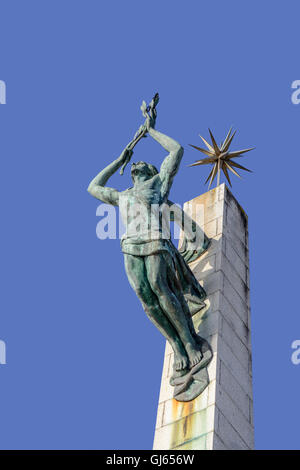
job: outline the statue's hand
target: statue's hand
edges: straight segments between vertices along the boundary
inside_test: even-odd
[[[148,132],[150,128],[155,128],[156,116],[157,115],[155,107],[159,99],[155,96],[148,107],[147,106],[145,101],[142,102],[141,109],[143,116],[146,118],[144,126]]]
[[[148,132],[149,132],[150,129],[155,127],[156,120],[156,116],[154,117],[150,115],[152,114],[151,111],[149,115],[147,112],[146,117],[145,126]]]

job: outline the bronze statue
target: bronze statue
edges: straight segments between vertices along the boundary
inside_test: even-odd
[[[149,106],[144,101],[141,107],[145,120],[132,141],[123,151],[120,156],[100,172],[91,182],[88,188],[89,193],[105,203],[119,206],[126,230],[121,242],[127,276],[148,317],[170,343],[174,352],[174,370],[170,382],[175,388],[174,396],[177,400],[188,401],[198,396],[207,385],[208,379],[205,367],[213,356],[208,343],[196,334],[191,316],[205,306],[206,293],[194,276],[187,263],[201,255],[208,248],[209,240],[192,220],[192,238],[197,231],[202,233],[202,244],[191,250],[186,238],[179,253],[163,228],[164,215],[160,218],[158,209],[164,206],[171,208],[173,220],[183,226],[184,212],[168,200],[169,192],[183,156],[183,148],[179,143],[155,129],[156,115],[156,106],[158,102],[158,94],[156,94]],[[169,153],[162,163],[159,172],[153,165],[143,162],[132,163],[131,172],[134,187],[121,191],[105,186],[109,179],[120,167],[122,172],[132,156],[134,146],[147,133]],[[157,216],[155,225],[152,218],[154,212]],[[143,224],[139,223],[142,215]]]

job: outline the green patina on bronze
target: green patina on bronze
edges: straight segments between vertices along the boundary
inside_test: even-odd
[[[209,240],[193,220],[188,231],[203,233],[201,246],[192,246],[193,235],[185,236],[180,251],[176,249],[170,239],[163,238],[161,226],[157,227],[156,233],[142,232],[137,233],[133,230],[136,219],[134,213],[128,216],[128,208],[141,207],[146,221],[150,221],[151,207],[173,206],[171,219],[186,229],[183,223],[189,220],[185,213],[168,199],[169,193],[183,155],[183,148],[179,143],[155,129],[156,107],[159,98],[157,93],[148,107],[144,101],[141,107],[146,122],[139,129],[134,138],[126,147],[120,156],[98,174],[91,182],[88,188],[89,193],[105,203],[119,206],[126,230],[121,242],[127,276],[148,317],[170,343],[174,352],[174,370],[170,382],[175,387],[174,398],[180,401],[190,401],[200,394],[206,387],[208,383],[207,365],[212,357],[212,351],[208,343],[196,333],[191,316],[205,306],[206,293],[194,276],[187,263],[196,259],[209,247]],[[133,187],[120,191],[106,186],[110,177],[121,168],[121,175],[132,157],[134,145],[147,133],[169,153],[162,163],[159,172],[153,165],[143,162],[133,163],[131,169]]]

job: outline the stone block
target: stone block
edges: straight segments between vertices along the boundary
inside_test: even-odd
[[[227,449],[234,450],[248,450],[253,448],[252,438],[249,446],[238,433],[224,416],[220,412],[219,417],[217,434],[226,447]]]
[[[218,272],[214,272],[209,276],[205,277],[203,280],[203,286],[208,296],[216,292],[217,291],[222,291],[223,287],[223,273],[220,271],[216,271]]]
[[[221,360],[220,380],[219,389],[225,391],[230,398],[241,411],[247,420],[251,423],[251,415],[250,410],[251,406],[251,401],[249,396],[241,386],[229,370]]]
[[[224,276],[223,283],[223,288],[222,293],[233,308],[234,310],[244,323],[248,326],[248,311],[247,300],[242,298],[234,288],[233,286],[227,278],[228,277]]]
[[[193,439],[185,443],[174,448],[174,450],[178,451],[187,450],[206,450],[206,435]]]
[[[250,398],[252,398],[252,382],[251,377],[248,370],[249,369],[248,364],[242,364],[229,347],[220,336],[218,339],[218,354],[222,361],[225,365],[231,372],[240,386],[244,389],[245,393],[249,394]]]
[[[238,246],[233,247],[230,241],[226,239],[226,248],[225,253],[228,260],[243,281],[243,282],[247,284],[247,266],[245,256],[247,256],[247,250],[240,251],[240,253],[238,253]]]
[[[248,347],[244,345],[244,344],[236,334],[234,331],[223,317],[222,324],[222,329],[220,333],[222,337],[227,344],[235,355],[248,371],[249,357],[249,352]]]
[[[165,402],[161,402],[163,403],[159,403],[157,413],[156,425],[156,429],[162,426],[163,422],[164,407],[165,403]]]
[[[168,400],[165,403],[164,412],[162,422],[163,426],[179,420],[191,414],[201,411],[207,407],[208,397],[208,389],[206,389],[201,395],[194,400],[190,402],[179,402],[174,399]]]
[[[213,307],[216,308],[216,304],[218,305],[217,308],[219,308],[222,316],[224,318],[231,328],[244,344],[246,346],[249,348],[249,337],[250,339],[249,329],[245,322],[239,316],[231,305],[227,300],[222,293],[219,293],[218,304],[215,299],[213,303]]]
[[[244,282],[232,265],[228,260],[226,256],[222,253],[221,265],[220,269],[223,271],[224,275],[230,282],[230,283],[241,298],[242,299],[244,299],[246,304],[247,304],[248,296],[248,288],[246,282]]]

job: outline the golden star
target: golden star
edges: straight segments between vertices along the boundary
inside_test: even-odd
[[[239,151],[229,152],[229,147],[236,132],[235,130],[232,134],[232,129],[231,127],[223,143],[219,146],[218,146],[212,133],[209,128],[212,145],[211,145],[200,135],[208,150],[199,147],[191,144],[191,146],[209,157],[198,161],[188,166],[193,166],[209,164],[213,165],[210,173],[205,183],[206,184],[210,178],[208,190],[217,174],[218,175],[217,182],[218,186],[220,182],[220,172],[222,170],[230,186],[232,186],[228,172],[229,170],[238,177],[241,177],[234,168],[238,168],[250,172],[250,170],[231,160],[234,158],[243,156],[243,154],[255,148],[244,149]]]

